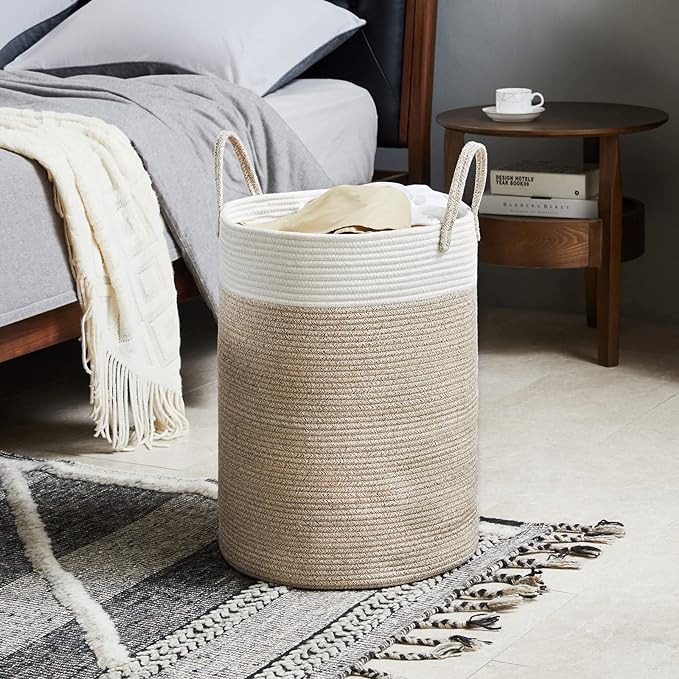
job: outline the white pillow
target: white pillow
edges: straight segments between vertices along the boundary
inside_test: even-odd
[[[360,28],[366,23],[347,10],[324,0],[92,0],[7,66],[7,70],[40,70],[128,62],[168,63],[196,73],[213,75],[250,89],[261,96],[285,84]]]
[[[75,4],[77,0],[2,0],[0,7],[2,14],[0,21],[0,66],[14,58],[21,51],[41,38],[52,26],[50,21],[63,11]],[[17,41],[10,57],[3,60],[5,50],[12,41]]]

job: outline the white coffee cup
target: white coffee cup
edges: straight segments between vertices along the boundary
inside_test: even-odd
[[[516,114],[533,112],[544,104],[544,96],[539,92],[534,92],[528,88],[501,88],[496,90],[496,109],[498,113],[514,113]],[[533,101],[537,97],[540,103],[534,104]]]

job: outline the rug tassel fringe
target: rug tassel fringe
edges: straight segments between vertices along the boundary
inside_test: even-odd
[[[547,553],[548,554],[555,554],[561,556],[575,555],[590,558],[596,558],[601,554],[601,549],[593,545],[588,545],[576,544],[565,546],[559,546],[541,543],[530,546],[521,547],[519,551],[520,555]]]
[[[456,590],[432,616],[415,624],[414,628],[423,630],[442,629],[473,629],[491,631],[501,631],[500,616],[495,613],[516,608],[524,601],[534,599],[546,591],[547,587],[543,580],[543,569],[580,569],[581,563],[573,557],[588,559],[597,558],[602,550],[592,544],[608,544],[625,535],[624,525],[613,521],[603,520],[594,525],[560,523],[551,526],[552,534],[538,537],[533,542],[517,549],[515,555],[501,561],[485,573],[483,578],[466,588]],[[466,652],[480,649],[493,642],[457,634],[439,639],[406,635],[392,639],[393,644],[418,647],[427,650],[405,651],[388,648],[372,655],[373,659],[407,661],[432,660],[459,656]],[[396,675],[369,668],[352,668],[351,675],[368,679],[399,679]],[[466,620],[457,620],[445,614],[473,612]],[[492,584],[507,585],[493,590],[477,585]],[[520,569],[529,573],[508,573],[501,570]],[[545,555],[542,560],[538,556]]]
[[[491,642],[457,634],[443,639],[402,636],[395,639],[394,644],[433,647],[439,647],[445,644],[451,644],[456,643],[460,646],[460,650],[475,650],[491,643]]]
[[[575,543],[610,544],[614,544],[621,536],[607,534],[599,535],[590,535],[582,533],[554,533],[549,536],[541,537],[536,540],[537,543],[544,544]]]
[[[484,581],[486,583],[498,583],[512,585],[517,585],[522,584],[529,585],[536,588],[541,592],[547,591],[547,587],[543,581],[541,571],[533,570],[529,575],[501,573],[497,573],[489,579]]]
[[[488,600],[517,595],[523,598],[535,598],[539,595],[541,591],[539,587],[527,584],[515,584],[498,590],[492,591],[485,588],[461,590],[456,591],[456,599],[483,599]]]
[[[605,535],[619,537],[623,537],[625,534],[624,524],[619,522],[603,519],[594,525],[572,524],[561,523],[550,525],[554,533],[581,533],[585,535],[596,536]]]
[[[367,668],[353,668],[351,671],[350,677],[359,677],[365,679],[402,679],[401,677],[393,674]]]
[[[420,629],[483,629],[491,631],[500,631],[502,627],[498,624],[501,619],[499,615],[488,615],[480,613],[471,616],[465,621],[456,621],[450,618],[441,618],[418,622],[416,627]]]
[[[550,554],[547,559],[542,561],[533,557],[527,557],[517,556],[503,561],[504,567],[511,568],[522,568],[529,569],[533,568],[546,569],[569,569],[576,570],[581,568],[580,562],[572,559],[567,559],[555,554]]]
[[[442,659],[477,650],[493,642],[486,641],[461,635],[454,635],[444,640],[411,638],[405,637],[398,638],[395,643],[402,645],[406,645],[430,647],[432,650],[413,652],[402,652],[395,650],[386,650],[376,655],[376,659],[383,659],[412,661]]]
[[[488,600],[472,601],[455,601],[445,612],[474,612],[497,611],[504,610],[518,606],[523,600],[521,596],[517,595],[509,595],[511,596],[500,597]]]

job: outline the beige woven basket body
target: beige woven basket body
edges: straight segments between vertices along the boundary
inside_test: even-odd
[[[224,132],[217,144],[218,190],[220,201],[219,418],[219,534],[222,553],[235,568],[257,578],[298,587],[322,589],[378,587],[408,582],[436,575],[467,560],[476,548],[478,537],[477,366],[476,275],[478,208],[485,180],[485,148],[472,142],[465,147],[454,179],[445,218],[440,225],[353,235],[304,234],[253,229],[247,225],[295,212],[323,191],[263,195],[238,138]],[[221,166],[226,141],[235,147],[253,195],[221,206]],[[460,202],[472,159],[476,158],[476,193],[471,208]]]

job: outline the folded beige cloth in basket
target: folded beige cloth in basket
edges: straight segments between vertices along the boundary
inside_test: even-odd
[[[342,185],[332,188],[316,199],[308,203],[301,210],[277,219],[256,224],[249,226],[271,230],[293,232],[335,234],[412,228],[411,202],[405,192],[394,187],[381,184],[368,184],[359,186]]]

